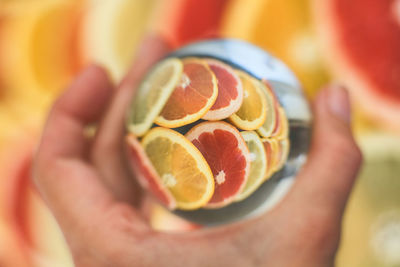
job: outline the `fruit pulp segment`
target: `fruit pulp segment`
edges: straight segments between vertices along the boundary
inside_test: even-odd
[[[215,179],[215,189],[214,194],[209,203],[220,202],[233,197],[235,195],[242,189],[243,181],[246,176],[246,159],[242,152],[238,147],[238,141],[236,137],[229,132],[217,129],[213,133],[207,132],[200,134],[197,139],[192,141],[194,145],[198,148],[208,162]]]

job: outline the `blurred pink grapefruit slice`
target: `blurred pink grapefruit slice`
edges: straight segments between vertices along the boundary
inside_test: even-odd
[[[207,59],[207,63],[216,76],[218,85],[218,96],[214,104],[210,109],[203,117],[203,119],[208,120],[220,120],[225,119],[229,117],[233,114],[238,111],[242,104],[243,98],[243,91],[242,84],[240,79],[232,68],[226,64],[216,60],[212,59]]]
[[[243,190],[248,178],[250,170],[250,153],[244,140],[237,129],[231,125],[225,122],[202,122],[191,129],[185,136],[200,150],[210,167],[214,176],[215,190],[211,199],[205,207],[208,208],[219,208],[227,205],[232,202],[239,193]]]
[[[399,0],[388,0],[384,1],[370,0],[328,0],[322,1],[314,0],[316,24],[324,53],[338,80],[346,85],[354,96],[354,100],[358,102],[365,112],[378,123],[389,129],[400,132],[400,45]]]

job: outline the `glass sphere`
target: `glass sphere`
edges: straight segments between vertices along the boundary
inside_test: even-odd
[[[285,194],[293,182],[296,174],[305,161],[310,141],[311,113],[298,80],[285,64],[265,51],[249,43],[232,39],[215,39],[190,44],[170,54],[152,69],[139,86],[130,108],[127,123],[130,161],[140,184],[175,214],[196,223],[211,226],[253,217],[271,209]]]

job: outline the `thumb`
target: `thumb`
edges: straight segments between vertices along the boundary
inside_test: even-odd
[[[300,172],[292,189],[286,200],[291,202],[303,210],[309,208],[314,210],[323,211],[335,216],[341,216],[359,170],[362,160],[362,155],[353,137],[350,124],[351,120],[351,109],[348,94],[344,88],[336,86],[332,86],[325,89],[318,95],[314,105],[314,127],[311,148],[307,162]]]

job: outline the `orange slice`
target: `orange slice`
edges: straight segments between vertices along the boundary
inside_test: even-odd
[[[267,101],[263,91],[260,87],[261,83],[249,75],[241,71],[236,71],[242,83],[243,91],[243,101],[241,106],[239,110],[230,117],[230,119],[234,125],[243,130],[253,130],[257,129],[262,126],[265,121],[267,113]]]
[[[276,99],[274,95],[274,94],[269,86],[262,82],[258,81],[259,85],[263,92],[266,99],[266,118],[263,124],[257,130],[257,131],[261,136],[266,138],[271,136],[273,132],[275,129],[277,116],[277,112]]]
[[[128,158],[131,166],[134,172],[135,176],[142,187],[150,192],[154,197],[171,210],[176,208],[176,201],[172,195],[162,183],[160,178],[149,159],[146,155],[141,145],[133,134],[129,134],[126,138],[126,140],[128,147]]]
[[[144,135],[151,127],[155,119],[159,114],[178,83],[183,70],[183,64],[178,58],[169,58],[162,61],[155,66],[149,75],[147,75],[137,89],[135,99],[134,97],[128,117],[128,130],[138,136]]]
[[[287,160],[289,154],[290,148],[290,143],[288,138],[283,139],[278,141],[279,148],[279,152],[277,156],[278,159],[275,167],[275,171],[279,171],[285,164]]]
[[[278,108],[279,118],[279,127],[277,127],[276,132],[272,134],[275,136],[279,139],[284,139],[288,137],[289,133],[289,126],[287,117],[285,111],[282,107],[280,107]]]
[[[227,118],[239,110],[243,100],[243,90],[241,82],[239,78],[231,67],[219,61],[212,59],[207,59],[206,61],[216,77],[218,82],[218,96],[214,104],[210,109],[203,117],[203,119],[208,120],[221,120]]]
[[[246,143],[247,146],[250,152],[250,171],[248,179],[244,188],[242,192],[236,197],[236,201],[241,201],[249,196],[263,183],[265,174],[267,170],[267,160],[265,151],[264,146],[259,137],[254,131],[242,131],[241,134]]]
[[[274,173],[276,169],[276,165],[278,164],[279,160],[278,155],[279,151],[279,147],[278,143],[276,139],[264,138],[261,139],[261,140],[264,146],[266,154],[267,162],[267,168],[263,181],[265,181],[269,179]]]
[[[198,209],[206,204],[210,199],[214,192],[214,182],[211,170],[206,161],[198,149],[188,140],[182,135],[170,129],[157,127],[150,130],[143,138],[142,143],[144,150],[159,176],[163,185],[172,193],[177,203],[177,207],[181,209],[188,210]]]
[[[201,152],[211,168],[215,182],[215,190],[211,199],[205,207],[208,208],[220,208],[234,201],[235,197],[242,191],[247,181],[250,170],[250,153],[244,140],[237,129],[231,125],[225,122],[202,122],[191,129],[186,136]]]
[[[196,121],[202,117],[213,105],[217,98],[218,92],[217,81],[213,73],[205,62],[199,59],[190,58],[183,60],[183,71],[180,82],[174,90],[168,101],[165,105],[160,115],[157,117],[155,122],[161,126],[172,128],[179,127]]]

